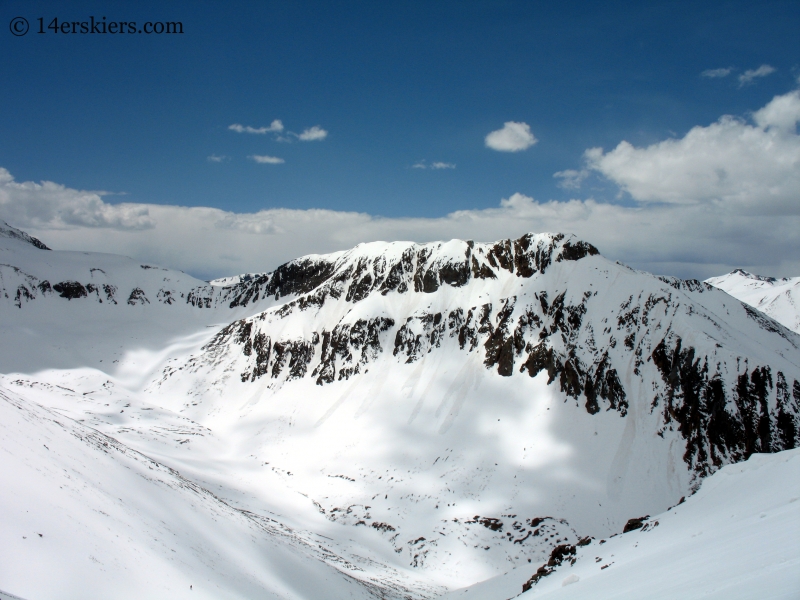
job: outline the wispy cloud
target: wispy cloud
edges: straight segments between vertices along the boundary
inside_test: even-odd
[[[584,179],[588,178],[589,171],[585,169],[579,170],[568,169],[554,173],[553,177],[557,178],[562,180],[557,185],[564,189],[579,189]]]
[[[325,139],[328,135],[328,131],[324,130],[319,126],[313,126],[305,130],[296,137],[301,141],[321,141]]]
[[[412,168],[419,169],[431,169],[436,170],[451,169],[455,169],[456,165],[453,163],[441,162],[437,161],[432,163],[429,166],[424,159],[412,165]]]
[[[266,155],[252,155],[247,158],[249,158],[257,163],[262,164],[282,164],[286,161],[282,158]]]
[[[701,77],[712,78],[722,78],[727,77],[733,70],[732,66],[725,68],[707,69],[701,73]]]
[[[220,163],[230,159],[226,156],[222,155],[218,155],[212,154],[207,157],[207,160],[210,162]]]
[[[259,134],[278,133],[283,131],[284,127],[281,120],[276,119],[267,127],[263,127],[255,128],[251,126],[244,126],[240,124],[232,124],[227,128],[238,133]]]
[[[752,70],[747,70],[739,76],[739,86],[742,87],[751,83],[757,78],[768,76],[777,70],[773,67],[765,63],[756,69]]]
[[[516,152],[525,150],[533,145],[538,141],[532,133],[528,124],[523,122],[511,122],[505,122],[503,128],[489,133],[485,139],[485,143],[488,148],[498,151],[511,152]]]

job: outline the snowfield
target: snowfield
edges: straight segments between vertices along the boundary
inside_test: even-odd
[[[633,600],[642,599],[737,599],[767,598],[778,600],[796,599],[800,590],[800,553],[797,542],[800,531],[800,450],[794,449],[771,455],[756,454],[744,462],[727,466],[704,481],[699,491],[679,506],[644,520],[642,528],[604,540],[593,539],[588,545],[575,548],[575,553],[519,597],[525,599],[545,598],[555,600],[578,598]],[[516,597],[536,569],[517,570],[482,583],[447,594],[441,599],[504,600]]]
[[[770,277],[761,277],[738,269],[726,275],[708,279],[708,283],[720,289],[763,312],[793,331],[800,333],[800,277],[778,279]]]
[[[741,485],[703,502],[713,481],[727,481],[725,473],[761,473],[763,493],[781,497],[800,487],[793,450],[800,444],[800,335],[708,284],[653,276],[604,259],[591,245],[561,234],[535,234],[487,245],[457,240],[432,244],[374,243],[330,255],[301,257],[269,273],[254,273],[205,282],[182,273],[113,255],[53,251],[20,231],[0,224],[0,462],[9,482],[0,495],[0,590],[31,600],[50,597],[429,598],[472,585],[468,595],[517,593],[557,547],[577,547],[574,589],[599,586],[627,563],[655,568],[622,542],[657,540],[647,555],[679,562],[681,529],[716,503],[741,501]],[[773,544],[795,565],[800,551],[781,542],[769,521],[734,521],[761,545]],[[701,543],[714,564],[737,537],[724,521]],[[603,538],[601,558],[616,544],[614,563],[595,578],[583,554],[597,550]],[[615,537],[631,518],[659,514],[660,526]],[[564,563],[527,593],[540,594],[574,574]],[[719,589],[727,585],[728,567],[710,565]],[[764,584],[768,572],[761,568],[751,578]],[[779,568],[774,581],[789,581]]]

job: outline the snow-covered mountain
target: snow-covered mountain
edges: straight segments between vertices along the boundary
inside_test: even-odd
[[[243,585],[260,585],[278,597],[311,597],[304,591],[286,592],[278,565],[236,539],[265,535],[319,575],[380,597],[429,596],[490,578],[513,567],[531,568],[544,562],[556,546],[617,533],[631,517],[662,512],[696,489],[704,477],[759,452],[775,452],[800,445],[800,335],[708,284],[653,276],[604,259],[593,246],[567,235],[538,233],[489,245],[457,240],[433,244],[373,243],[330,255],[301,257],[269,273],[242,275],[208,283],[122,257],[43,250],[18,232],[0,238],[1,390],[10,406],[40,415],[8,430],[3,444],[22,444],[59,414],[72,432],[90,429],[120,450],[95,474],[86,467],[99,445],[72,443],[86,434],[73,432],[57,455],[101,494],[129,460],[161,465],[169,488],[197,487],[209,503],[192,507],[201,515],[171,532],[183,542],[143,550],[153,565],[178,569],[184,584],[196,576],[192,560],[171,556],[203,530],[206,517],[236,524],[220,547],[208,535],[194,557],[203,564],[235,565],[237,550],[264,567],[244,583],[241,575],[213,577],[218,595],[247,598]],[[112,530],[141,521],[143,532],[163,531],[166,514],[141,508],[150,493],[121,482],[108,496],[131,508]],[[66,539],[85,533],[99,549],[113,541],[92,533],[98,522],[86,511]],[[33,597],[39,588],[18,578],[19,587],[5,591]],[[22,484],[16,492],[22,504],[41,493]],[[276,529],[254,534],[252,527],[268,518]],[[172,495],[164,502],[182,506],[194,496]],[[53,455],[40,452],[27,463],[29,469]],[[24,469],[19,454],[6,468]],[[294,531],[291,543],[274,531]]]
[[[579,598],[627,600],[652,599],[741,599],[764,598],[790,600],[797,598],[800,587],[800,561],[797,550],[797,540],[800,535],[800,504],[797,485],[800,481],[800,450],[794,449],[771,455],[757,454],[744,462],[727,466],[704,481],[698,493],[664,513],[631,521],[623,535],[615,534],[608,539],[584,539],[576,545],[556,548],[546,563],[535,569],[518,569],[484,582],[445,595],[442,600],[506,600],[511,598],[560,600]],[[791,485],[775,485],[783,481]]]
[[[729,294],[766,314],[795,332],[800,333],[800,277],[778,279],[760,276],[738,269],[728,274],[706,280],[710,284],[725,291]]]

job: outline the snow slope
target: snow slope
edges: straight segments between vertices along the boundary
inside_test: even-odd
[[[759,276],[738,269],[728,274],[710,279],[706,282],[724,291],[732,296],[758,309],[795,332],[800,333],[800,277],[779,279]]]
[[[141,522],[142,538],[132,537],[134,549],[172,527],[172,516],[140,507],[155,490],[142,488],[131,462],[161,465],[170,474],[164,487],[196,486],[205,499],[191,523],[174,526],[183,551],[202,538],[201,564],[221,564],[213,584],[233,597],[251,585],[283,595],[283,566],[246,543],[254,523],[276,523],[262,538],[307,566],[318,595],[325,577],[372,595],[427,597],[546,560],[554,546],[618,532],[630,517],[661,512],[698,487],[702,478],[754,453],[777,451],[800,444],[800,337],[752,308],[701,282],[655,277],[604,259],[593,247],[570,236],[541,234],[489,244],[467,242],[366,244],[332,255],[302,257],[268,273],[237,276],[208,283],[118,256],[45,251],[17,233],[0,237],[0,385],[6,396],[39,416],[1,447],[27,443],[58,414],[75,432],[87,427],[125,450],[97,471],[74,468],[92,489],[133,508],[109,528],[116,534]],[[162,572],[160,582],[195,580],[195,559],[184,558],[179,569],[169,561],[173,547],[148,553],[140,572]],[[113,539],[96,534],[99,511],[75,511],[75,557],[82,556],[84,538],[114,557]],[[12,451],[11,469],[50,469],[51,454],[41,450],[26,468]],[[87,467],[86,447],[69,442],[60,455]],[[18,495],[39,498],[33,476],[20,478]],[[195,496],[169,493],[160,504],[188,507]],[[233,538],[202,537],[209,518]],[[261,565],[249,580],[230,565],[241,562]],[[53,489],[53,514],[74,502]],[[11,588],[0,575],[0,589],[25,596],[24,588]],[[107,500],[95,507],[112,515]],[[81,569],[102,569],[90,560]]]
[[[387,544],[414,568],[426,570],[443,585],[486,576],[547,556],[552,546],[587,534],[604,535],[619,529],[630,516],[662,510],[692,490],[700,477],[762,449],[777,450],[797,444],[800,391],[800,337],[709,285],[654,277],[608,261],[576,239],[544,234],[490,245],[455,241],[436,244],[366,244],[332,258],[317,258],[313,269],[329,274],[315,289],[293,300],[227,326],[188,359],[173,359],[146,391],[175,401],[167,406],[219,432],[285,476],[286,485],[309,496],[328,519],[354,527],[372,527],[382,531]],[[547,526],[534,535],[533,521],[546,517]]]
[[[800,546],[797,542],[800,532],[800,449],[770,455],[754,454],[746,461],[725,467],[704,481],[699,491],[679,506],[644,520],[642,528],[604,540],[592,539],[588,545],[574,547],[576,551],[519,597],[520,590],[537,569],[520,569],[477,585],[443,595],[441,600],[505,600],[511,598],[560,600],[569,598],[616,599],[749,599],[753,598],[796,599],[800,590]]]
[[[29,598],[313,598],[326,589],[331,597],[372,598],[376,591],[387,597],[409,597],[410,592],[392,583],[393,572],[380,572],[378,585],[369,580],[376,570],[367,557],[337,555],[323,538],[296,531],[266,515],[257,515],[234,507],[172,469],[83,424],[31,402],[6,389],[0,387],[0,467],[4,481],[0,502],[3,526],[0,530],[0,580],[4,590]]]

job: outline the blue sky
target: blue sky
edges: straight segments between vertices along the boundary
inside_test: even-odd
[[[588,169],[570,189],[553,173],[586,168],[585,151],[600,146],[608,153],[624,140],[638,149],[685,136],[692,127],[710,125],[726,114],[746,121],[774,97],[796,89],[800,70],[800,8],[796,2],[664,2],[660,3],[518,2],[166,2],[11,2],[0,3],[4,22],[0,42],[0,165],[18,182],[55,182],[72,190],[106,190],[101,202],[215,208],[242,215],[279,208],[354,211],[391,218],[438,219],[455,211],[491,209],[517,192],[540,203],[576,199],[631,206],[642,200],[607,169]],[[112,21],[181,21],[183,35],[128,35],[36,34],[38,20],[87,21],[92,16]],[[485,137],[508,122],[526,123],[537,143],[517,152],[492,150]],[[19,38],[10,34],[7,22],[19,15],[31,22],[31,32]],[[236,133],[229,126],[269,127],[277,118],[284,130],[266,134]],[[300,141],[296,135],[316,125],[328,133],[323,140]],[[278,157],[282,164],[258,163],[252,156]],[[712,69],[730,69],[726,77],[701,75]],[[42,230],[47,225],[21,222],[17,225]],[[440,162],[453,168],[430,168]]]

